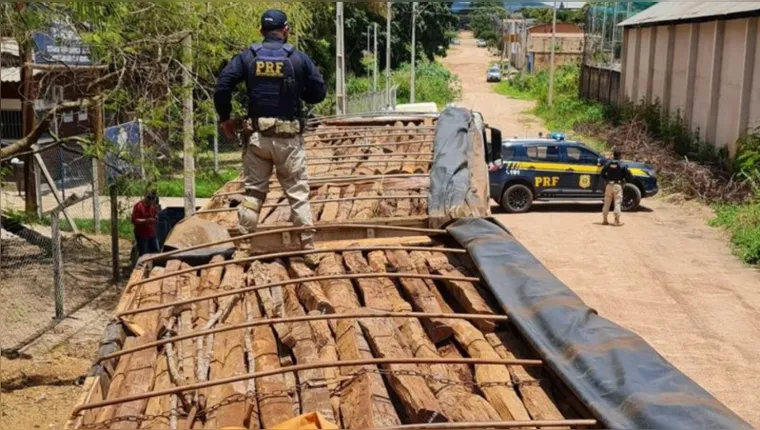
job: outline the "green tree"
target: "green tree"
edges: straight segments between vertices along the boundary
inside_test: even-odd
[[[507,12],[501,3],[485,2],[472,2],[469,18],[469,26],[476,38],[487,41],[489,45],[496,46],[500,45],[500,35],[501,23],[507,16]]]

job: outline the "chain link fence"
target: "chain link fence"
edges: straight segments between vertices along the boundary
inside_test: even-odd
[[[620,69],[622,51],[623,31],[618,25],[627,19],[652,6],[655,2],[596,2],[590,4],[586,11],[585,34],[585,44],[584,65],[609,68],[615,70]]]
[[[358,114],[388,111],[393,111],[397,104],[398,85],[394,85],[389,92],[385,91],[379,92],[369,92],[358,94],[348,96],[347,103],[347,114]]]

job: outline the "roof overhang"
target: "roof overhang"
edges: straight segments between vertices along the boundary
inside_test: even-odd
[[[760,16],[760,2],[739,2],[729,1],[707,2],[672,2],[666,1],[657,4],[626,20],[618,25],[622,27],[642,27],[658,25],[666,25],[734,19],[755,16]]]

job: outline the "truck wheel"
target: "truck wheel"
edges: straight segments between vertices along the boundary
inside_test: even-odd
[[[517,184],[509,187],[503,194],[501,202],[502,207],[509,213],[525,213],[529,211],[532,206],[534,198],[533,192],[526,186],[521,184]]]
[[[641,202],[642,198],[642,194],[640,190],[636,185],[632,184],[626,184],[623,195],[623,205],[622,210],[625,212],[630,212],[634,211],[640,207]]]

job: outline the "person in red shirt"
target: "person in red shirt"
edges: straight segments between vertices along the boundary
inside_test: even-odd
[[[156,253],[160,252],[160,247],[157,236],[157,231],[159,204],[159,199],[156,192],[150,191],[145,198],[136,204],[133,209],[132,216],[137,247],[140,256]]]

